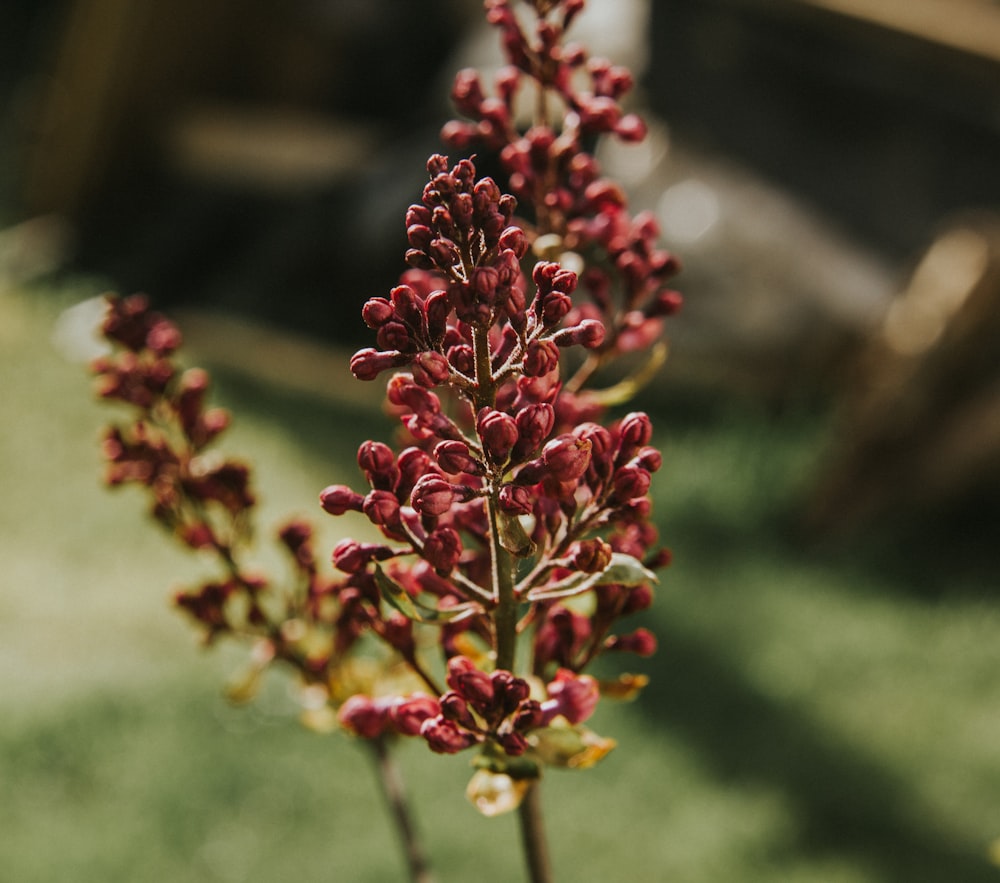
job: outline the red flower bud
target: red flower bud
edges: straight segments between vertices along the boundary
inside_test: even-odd
[[[556,369],[559,361],[559,353],[557,345],[550,340],[542,340],[534,339],[526,347],[522,370],[526,376],[533,377],[543,376]]]
[[[357,694],[350,697],[340,708],[337,715],[340,722],[345,728],[364,738],[376,738],[384,732],[388,723],[388,707],[367,696]]]
[[[386,298],[376,297],[368,300],[362,308],[362,318],[369,327],[373,329],[377,329],[391,320],[394,314],[393,308],[390,302]]]
[[[547,403],[536,403],[518,411],[516,421],[519,437],[517,448],[518,453],[523,456],[531,454],[552,432],[555,424],[555,412],[553,407]]]
[[[579,724],[591,716],[600,698],[599,688],[596,680],[591,675],[578,675],[566,669],[560,669],[554,681],[546,686],[550,699],[542,704],[542,710],[549,721],[558,714],[564,717],[572,724]]]
[[[434,517],[442,515],[449,510],[455,501],[457,494],[456,487],[440,476],[431,474],[422,476],[414,486],[411,496],[411,506],[421,514]]]
[[[493,463],[502,463],[506,461],[511,450],[518,441],[518,431],[516,421],[510,415],[484,407],[477,416],[477,431],[482,441],[483,447],[485,452]]]
[[[576,326],[558,331],[551,340],[561,347],[576,345],[581,345],[587,348],[597,348],[603,343],[605,336],[605,328],[601,322],[591,319],[585,319]]]
[[[478,710],[487,710],[492,704],[495,696],[493,682],[490,676],[478,669],[472,661],[462,655],[451,658],[448,662],[447,682],[449,687],[470,703]]]
[[[467,701],[456,692],[450,692],[441,697],[440,704],[440,710],[441,716],[468,729],[474,729],[478,726],[474,717],[469,709]]]
[[[357,379],[367,381],[375,379],[382,371],[404,365],[410,361],[410,357],[398,351],[378,351],[373,348],[364,348],[353,355],[350,362],[350,370]]]
[[[319,503],[324,512],[328,512],[332,515],[342,515],[346,512],[360,512],[364,497],[342,484],[333,484],[319,492]]]
[[[605,649],[611,651],[630,652],[640,656],[647,657],[655,654],[657,647],[657,639],[648,629],[640,628],[626,635],[612,636],[605,641]]]
[[[384,490],[388,481],[390,487],[395,475],[395,457],[390,447],[382,442],[369,440],[362,443],[359,447],[357,457],[357,463],[371,483],[381,485]]]
[[[572,300],[568,295],[560,291],[552,291],[545,296],[542,306],[541,317],[542,325],[548,328],[556,325],[564,319],[572,307]]]
[[[441,711],[440,703],[429,695],[417,693],[400,700],[392,705],[389,710],[389,716],[395,730],[403,735],[410,736],[418,735],[424,722],[439,715]]]
[[[615,472],[613,480],[614,492],[619,501],[624,502],[643,497],[647,494],[651,481],[649,473],[645,470],[637,466],[626,465]]]
[[[567,482],[576,480],[584,475],[590,463],[591,455],[591,441],[584,439],[577,439],[570,435],[563,435],[547,443],[542,452],[542,460],[550,475],[558,481]]]
[[[622,449],[628,451],[628,457],[633,456],[635,451],[650,443],[652,436],[652,424],[647,414],[640,412],[632,412],[624,417],[621,421],[619,427],[622,443]]]
[[[434,458],[444,471],[453,475],[464,473],[477,474],[481,471],[479,465],[471,456],[468,446],[460,440],[445,440],[438,443],[433,450]]]
[[[450,368],[447,358],[443,355],[434,351],[423,351],[416,356],[411,366],[414,380],[420,386],[430,388],[444,383],[448,380],[450,373]]]
[[[392,556],[393,552],[390,548],[379,544],[363,543],[350,539],[344,539],[334,548],[332,557],[335,567],[346,573],[358,573],[364,570],[372,560],[384,560]]]
[[[477,743],[479,739],[474,733],[460,729],[458,725],[439,716],[424,721],[420,730],[420,734],[427,742],[432,751],[439,753],[453,754],[461,751]]]
[[[372,490],[364,499],[362,509],[372,523],[382,526],[393,526],[399,522],[400,512],[400,503],[392,492],[385,490]]]
[[[645,122],[639,115],[630,113],[623,115],[614,128],[615,134],[624,141],[628,143],[636,143],[642,141],[646,136],[648,130]]]
[[[434,569],[438,575],[445,576],[449,574],[459,562],[462,551],[461,539],[457,531],[450,527],[445,526],[438,528],[427,537],[423,547],[422,556]]]
[[[533,500],[531,494],[526,488],[508,484],[501,487],[499,494],[499,505],[501,510],[510,515],[527,515],[533,512]]]

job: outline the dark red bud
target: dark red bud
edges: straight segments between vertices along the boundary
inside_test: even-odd
[[[526,488],[513,485],[503,485],[499,493],[499,505],[501,510],[510,515],[529,515],[533,510],[533,502],[531,494]]]
[[[375,738],[383,733],[388,722],[388,708],[378,703],[370,697],[358,694],[350,697],[340,708],[337,715],[340,722],[345,728],[364,738]]]
[[[639,498],[644,497],[650,488],[650,476],[648,472],[637,466],[626,465],[615,472],[614,479],[614,494],[620,501],[624,502]]]
[[[566,435],[552,440],[545,445],[542,452],[542,459],[546,469],[557,481],[566,482],[577,480],[584,475],[590,463],[591,455],[591,445],[590,441]]]
[[[328,513],[334,515],[341,515],[348,511],[362,511],[364,497],[348,487],[341,485],[330,485],[320,493],[320,505]]]
[[[411,506],[421,514],[434,517],[442,515],[450,509],[456,498],[456,488],[446,480],[437,475],[426,475],[418,480],[411,495]]]
[[[372,490],[364,499],[362,509],[372,523],[382,526],[391,526],[399,523],[400,509],[400,503],[392,492],[385,490]]]
[[[511,416],[502,412],[486,408],[481,411],[477,417],[477,431],[482,441],[484,450],[491,460],[495,463],[503,463],[518,440],[518,431],[516,422]]]
[[[610,637],[605,643],[605,649],[612,651],[630,652],[643,657],[653,656],[657,649],[657,639],[648,629],[640,628],[629,634]]]
[[[433,450],[434,458],[445,472],[455,475],[463,473],[478,474],[480,465],[472,458],[468,446],[460,440],[445,440],[438,443]]]
[[[416,355],[411,366],[414,380],[423,387],[432,387],[440,385],[446,382],[450,374],[450,368],[447,358],[443,355],[434,351],[424,351]]]
[[[389,716],[395,730],[403,735],[410,736],[418,735],[424,722],[439,715],[441,711],[439,701],[425,694],[416,693],[395,703],[389,708]]]
[[[429,535],[424,545],[422,556],[434,569],[438,575],[447,576],[457,565],[460,559],[462,551],[461,539],[457,531],[450,527],[440,527]]]
[[[597,348],[603,343],[605,336],[605,328],[601,322],[591,319],[585,319],[576,326],[558,331],[551,339],[557,346],[564,347],[580,345],[586,348]]]
[[[427,742],[432,751],[439,753],[453,754],[463,750],[477,743],[478,739],[474,733],[460,729],[458,725],[439,716],[425,720],[421,727],[420,734]]]
[[[373,348],[366,348],[355,353],[350,362],[350,369],[357,379],[367,381],[374,380],[382,371],[407,364],[411,358],[398,351],[378,351]]]

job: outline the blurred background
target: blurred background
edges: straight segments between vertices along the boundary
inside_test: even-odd
[[[669,328],[671,358],[637,403],[653,413],[666,462],[656,488],[656,518],[676,556],[650,620],[662,639],[648,691],[634,705],[603,710],[595,728],[622,743],[599,769],[546,783],[557,865],[571,879],[823,881],[1000,881],[1000,182],[1000,4],[992,0],[590,0],[572,36],[637,73],[633,103],[651,125],[646,143],[597,147],[605,172],[626,184],[634,208],[655,211],[667,246],[682,258],[685,307]],[[501,63],[477,0],[176,0],[6,0],[0,8],[0,434],[0,652],[2,861],[14,880],[397,880],[400,874],[356,745],[300,732],[280,676],[254,709],[228,709],[218,686],[241,662],[239,651],[197,654],[185,623],[166,609],[169,590],[202,572],[137,517],[143,501],[99,489],[97,439],[106,414],[91,400],[84,367],[95,294],[143,290],[181,322],[190,360],[215,369],[219,399],[238,415],[230,446],[258,463],[266,525],[293,510],[310,514],[319,487],[353,478],[356,445],[385,432],[379,387],[348,380],[347,354],[368,341],[358,308],[393,285],[402,267],[404,208],[419,195],[457,68]],[[484,866],[511,880],[519,861],[462,801],[465,765],[403,751],[444,881],[466,879]]]

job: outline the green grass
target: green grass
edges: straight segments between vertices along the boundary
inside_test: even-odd
[[[984,883],[1000,879],[986,855],[1000,828],[1000,596],[987,545],[966,539],[960,556],[937,542],[948,530],[884,528],[850,544],[813,546],[799,539],[794,516],[823,439],[823,418],[806,410],[771,416],[746,403],[679,403],[664,407],[656,422],[666,461],[656,484],[656,511],[677,562],[665,575],[649,619],[661,638],[660,654],[641,666],[654,680],[637,703],[600,708],[593,728],[618,740],[620,747],[593,771],[547,775],[544,800],[558,879],[765,883]],[[396,881],[403,873],[361,746],[341,735],[321,737],[299,728],[281,676],[272,676],[262,699],[249,709],[230,709],[220,697],[221,684],[241,661],[235,650],[204,653],[167,601],[171,587],[195,578],[204,563],[175,549],[144,519],[139,495],[105,492],[98,483],[97,435],[109,411],[91,400],[84,370],[58,357],[48,342],[51,324],[66,301],[92,292],[0,292],[0,469],[0,709],[0,878],[15,883],[117,883],[191,881]],[[218,392],[239,418],[226,449],[253,454],[260,473],[264,525],[291,511],[310,512],[322,485],[353,480],[352,453],[380,419],[362,408],[346,411],[228,377]],[[400,755],[442,881],[521,879],[514,819],[483,820],[463,801],[467,759],[437,757],[410,743]]]

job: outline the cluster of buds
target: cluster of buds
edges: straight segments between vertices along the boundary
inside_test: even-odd
[[[573,300],[578,274],[553,261],[537,260],[529,270],[526,234],[513,220],[516,202],[465,158],[450,168],[442,155],[428,161],[429,184],[406,216],[410,270],[387,298],[373,297],[363,306],[363,319],[376,333],[378,348],[361,349],[350,362],[355,376],[366,381],[391,368],[386,399],[405,430],[398,452],[384,442],[366,441],[356,457],[368,489],[333,484],[320,493],[321,508],[333,516],[359,512],[382,533],[383,542],[340,541],[332,552],[335,567],[378,593],[367,597],[368,628],[384,638],[379,616],[403,617],[416,628],[432,630],[442,661],[418,664],[413,648],[430,646],[410,633],[394,646],[432,687],[426,672],[444,664],[449,690],[401,696],[356,695],[339,710],[341,724],[368,739],[390,733],[423,737],[436,752],[453,753],[476,746],[494,773],[505,773],[504,758],[518,758],[517,776],[538,775],[544,763],[577,763],[576,755],[592,751],[580,727],[598,700],[597,682],[583,671],[602,651],[654,652],[656,640],[645,628],[616,634],[618,620],[644,610],[652,600],[653,571],[667,562],[650,519],[650,477],[661,465],[648,416],[637,411],[603,425],[603,412],[563,385],[562,352],[569,347],[593,348],[601,346],[605,326],[598,318],[582,318]],[[576,733],[579,751],[570,755],[545,751],[551,727]],[[514,644],[520,641],[532,648],[524,676],[514,674]],[[584,605],[569,600],[588,595]]]
[[[252,538],[255,500],[249,466],[221,455],[211,446],[231,422],[227,411],[207,406],[209,377],[202,368],[180,369],[173,358],[182,338],[176,326],[153,310],[142,294],[125,298],[109,297],[101,331],[111,350],[93,362],[98,394],[104,399],[123,403],[132,409],[132,418],[107,429],[102,445],[108,485],[138,484],[151,492],[153,517],[186,546],[213,554],[220,565],[221,575],[176,593],[175,604],[198,624],[208,642],[230,636],[253,643],[249,672],[232,687],[232,696],[241,700],[251,697],[265,668],[278,661],[291,666],[308,692],[311,723],[323,727],[333,719],[335,706],[355,687],[370,689],[373,676],[359,677],[352,651],[362,636],[373,631],[405,661],[413,652],[412,623],[401,615],[380,616],[378,591],[371,576],[359,572],[343,578],[321,573],[312,525],[298,518],[278,527],[277,538],[290,563],[290,575],[279,581],[265,576],[242,563]]]
[[[254,503],[248,467],[207,450],[229,423],[226,412],[206,407],[208,376],[197,368],[182,372],[172,362],[181,335],[142,298],[112,299],[103,331],[118,351],[96,362],[100,394],[137,409],[133,422],[110,430],[104,444],[110,484],[139,483],[152,490],[155,517],[189,546],[215,552],[224,574],[178,596],[178,605],[198,622],[209,639],[228,634],[253,641],[253,665],[239,696],[249,695],[261,672],[275,660],[292,665],[309,693],[313,724],[335,725],[380,744],[389,735],[421,738],[437,753],[477,749],[479,768],[491,778],[473,801],[488,814],[498,807],[483,795],[504,777],[522,784],[538,777],[545,765],[589,766],[613,746],[583,728],[602,694],[632,696],[644,680],[631,674],[601,685],[584,670],[603,652],[654,653],[657,641],[645,628],[620,631],[620,622],[650,606],[656,570],[670,562],[651,521],[649,484],[662,463],[646,413],[608,418],[608,401],[585,388],[591,372],[615,354],[651,347],[680,297],[663,286],[678,262],[655,244],[659,232],[651,215],[629,216],[623,191],[603,177],[582,141],[601,134],[639,141],[646,126],[620,106],[632,83],[628,72],[563,41],[584,0],[529,0],[537,21],[530,37],[507,0],[488,0],[487,15],[500,30],[509,65],[496,77],[497,98],[488,98],[475,72],[459,73],[452,95],[468,121],[449,123],[443,135],[454,148],[480,145],[498,152],[507,186],[478,175],[473,160],[431,156],[421,199],[406,211],[407,269],[386,297],[370,297],[361,313],[376,342],[352,356],[353,376],[368,382],[389,371],[386,401],[403,428],[397,446],[369,439],[356,452],[364,486],[330,485],[320,493],[320,507],[331,516],[361,515],[382,535],[376,540],[341,539],[331,552],[336,575],[322,576],[310,525],[294,520],[278,534],[292,564],[292,587],[249,571],[242,564]],[[514,97],[526,79],[536,84],[538,119],[519,132]],[[390,678],[363,674],[356,650],[367,637],[379,642]],[[559,126],[547,118],[555,98],[564,108]],[[576,87],[580,72],[589,74],[589,89]]]
[[[573,256],[588,266],[580,281],[591,302],[580,305],[580,316],[600,319],[608,330],[597,356],[646,350],[663,335],[663,319],[680,309],[681,296],[665,284],[680,268],[675,256],[657,247],[659,231],[655,218],[649,211],[630,217],[625,193],[616,183],[602,177],[598,162],[585,146],[602,134],[633,143],[646,138],[646,125],[638,115],[626,111],[621,103],[634,84],[629,70],[600,58],[590,57],[581,45],[565,42],[565,33],[584,6],[583,0],[531,0],[535,28],[523,27],[510,0],[488,0],[487,19],[499,29],[507,63],[495,76],[493,97],[487,94],[479,72],[468,68],[456,74],[451,97],[463,119],[447,122],[442,132],[443,141],[455,150],[484,149],[496,154],[507,177],[506,186],[529,218],[519,222],[539,256]],[[523,132],[518,125],[518,96],[526,83],[534,87],[534,119]]]
[[[447,663],[447,684],[450,689],[438,698],[421,691],[405,697],[388,696],[373,698],[359,694],[351,697],[341,706],[338,716],[345,728],[362,737],[375,738],[389,733],[423,737],[433,752],[454,754],[476,745],[486,745],[510,757],[520,757],[537,743],[537,733],[557,722],[562,725],[579,725],[591,716],[599,700],[599,685],[593,677],[561,669],[545,689],[546,700],[540,701],[533,697],[530,682],[505,670],[482,671],[469,657],[455,655]]]

